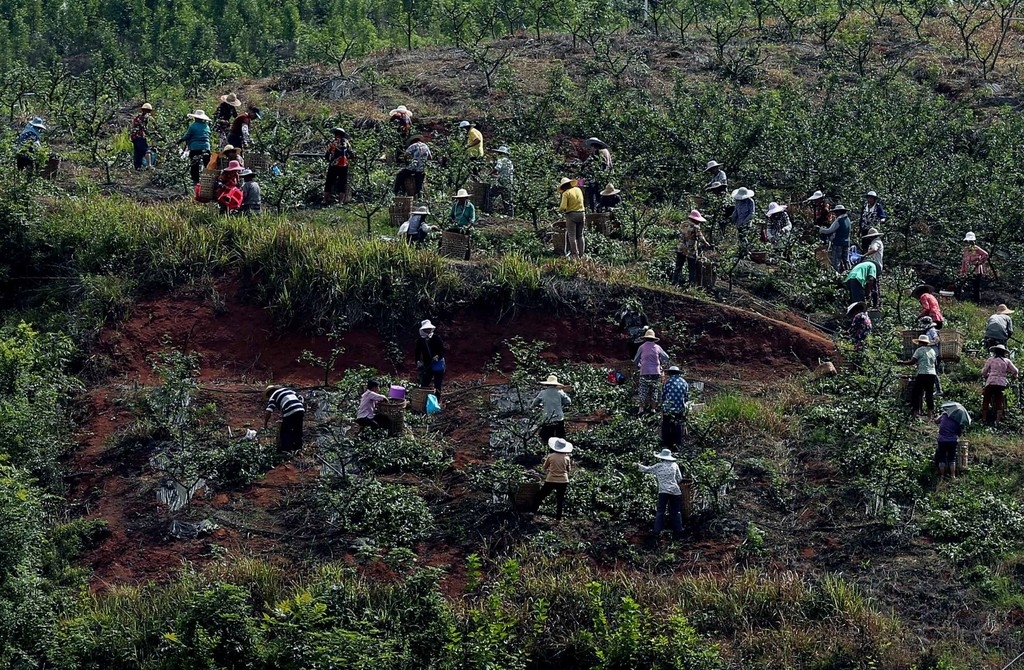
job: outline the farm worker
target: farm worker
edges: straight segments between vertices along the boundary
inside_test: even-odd
[[[867,311],[867,304],[863,301],[858,301],[849,305],[846,311],[847,317],[851,320],[850,329],[850,337],[856,351],[865,351],[868,337],[872,331],[873,327],[870,317]]]
[[[404,153],[409,157],[409,164],[398,173],[395,180],[393,191],[396,195],[406,195],[405,183],[408,178],[413,178],[415,182],[414,192],[412,195],[417,196],[421,194],[425,177],[425,171],[427,163],[432,157],[429,147],[418,137],[414,137]]]
[[[624,306],[622,310],[618,315],[620,326],[627,335],[627,348],[630,360],[633,360],[642,341],[642,337],[648,327],[648,320],[640,303],[634,299],[630,299]]]
[[[449,213],[450,223],[460,232],[467,233],[469,228],[474,224],[476,219],[475,208],[472,202],[470,202],[470,194],[464,189],[460,189],[452,196],[453,204]]]
[[[662,366],[670,363],[667,353],[657,344],[658,340],[653,329],[647,329],[641,339],[642,341],[633,360],[638,366],[640,375],[639,392],[639,404],[641,414],[654,411],[658,404],[659,387],[662,373]]]
[[[819,235],[831,236],[831,262],[833,269],[837,272],[841,272],[848,267],[848,261],[850,244],[851,222],[844,205],[838,204],[831,209],[831,213],[835,218],[828,227],[819,228]]]
[[[605,183],[612,167],[612,157],[607,144],[595,137],[591,137],[584,141],[584,146],[592,151],[584,161],[581,169],[585,182],[587,209],[596,212],[599,204],[600,192],[602,188],[601,184]]]
[[[505,144],[492,151],[498,156],[495,162],[493,170],[495,181],[490,196],[492,200],[500,199],[508,215],[513,215],[512,194],[515,183],[515,172],[514,165],[510,157],[510,150]]]
[[[35,167],[35,154],[41,147],[41,133],[46,130],[45,122],[38,116],[31,119],[22,130],[15,141],[16,157],[16,167],[19,171],[23,170],[33,172]]]
[[[939,333],[932,318],[928,316],[923,316],[918,321],[918,326],[923,331],[921,335],[926,338],[932,343],[935,352],[937,363],[936,372],[935,393],[941,396],[942,392],[939,371],[939,367],[941,364],[941,349]]]
[[[251,126],[253,122],[262,118],[260,108],[250,105],[245,112],[236,116],[227,135],[227,141],[239,148],[240,152],[245,149],[251,147],[252,143],[251,134]]]
[[[147,102],[140,106],[139,112],[133,119],[130,127],[129,136],[133,145],[133,162],[135,170],[140,170],[147,166],[147,156],[149,152],[148,137],[148,123],[151,117],[153,110],[153,106]]]
[[[570,455],[574,447],[571,443],[560,437],[552,437],[547,441],[550,451],[544,459],[541,466],[545,473],[545,480],[538,497],[538,505],[553,491],[556,496],[556,521],[560,521],[562,515],[569,482],[569,475],[572,468]]]
[[[609,183],[599,194],[599,200],[596,211],[601,212],[611,212],[622,204],[621,190],[616,188],[613,184]]]
[[[865,203],[861,213],[859,224],[859,232],[862,237],[866,235],[869,229],[876,228],[887,221],[887,217],[875,191],[868,191],[865,195]]]
[[[658,485],[658,499],[654,524],[655,543],[664,529],[666,511],[668,511],[674,539],[679,540],[682,535],[682,491],[679,485],[683,480],[682,474],[670,449],[665,448],[653,455],[659,460],[655,465],[645,466],[639,462],[635,464],[640,472],[655,475]]]
[[[718,184],[723,187],[728,187],[728,179],[723,167],[725,166],[714,160],[708,162],[704,171],[709,177],[708,187],[714,184]]]
[[[413,209],[409,219],[399,230],[399,234],[404,234],[407,242],[413,243],[417,245],[422,245],[426,240],[431,227],[426,223],[431,211],[425,206],[421,206]]]
[[[190,174],[194,184],[198,184],[201,171],[205,165],[209,162],[211,149],[210,142],[210,119],[202,109],[196,109],[186,117],[193,119],[185,134],[180,141],[185,144],[189,152],[188,156],[190,161]]]
[[[221,214],[234,209],[238,209],[238,206],[233,207],[230,200],[232,190],[239,189],[239,175],[243,169],[238,161],[231,161],[228,165],[221,173],[215,186],[214,193],[215,200],[219,203]]]
[[[241,212],[248,216],[256,216],[260,215],[262,211],[261,200],[261,191],[260,186],[253,171],[249,169],[245,169],[238,175],[244,180],[241,187],[243,198]]]
[[[938,427],[938,434],[935,461],[941,477],[948,475],[952,478],[956,478],[956,454],[959,438],[971,422],[969,414],[961,404],[953,402],[947,402],[942,405],[940,415],[934,420]]]
[[[278,434],[277,451],[282,452],[289,452],[298,450],[302,446],[303,436],[303,423],[305,411],[304,401],[290,388],[277,385],[271,385],[266,387],[262,398],[268,402],[264,417],[264,429],[268,428],[269,421],[275,410],[281,414],[281,423]]]
[[[849,291],[851,302],[857,302],[865,300],[867,293],[873,290],[873,286],[877,281],[877,269],[874,263],[867,261],[863,261],[854,266],[844,279],[844,283]]]
[[[870,228],[862,239],[862,246],[865,250],[861,261],[869,261],[875,264],[878,276],[880,276],[883,270],[884,245],[882,239],[882,235],[874,228]],[[870,296],[875,309],[878,309],[880,304],[880,293],[878,283],[876,282]]]
[[[547,444],[552,437],[565,438],[564,408],[571,405],[571,399],[563,390],[563,385],[559,383],[556,375],[549,375],[546,380],[540,383],[545,388],[540,391],[534,399],[530,406],[535,409],[540,407],[541,411],[539,434],[542,444]]]
[[[724,231],[734,209],[734,202],[727,191],[727,185],[719,182],[713,182],[705,187],[705,198],[704,211],[708,212],[712,222],[717,222],[719,230]],[[712,227],[712,235],[715,229]]]
[[[400,105],[396,108],[389,111],[389,122],[395,126],[402,137],[407,137],[411,131],[412,118],[412,114],[404,105]]]
[[[381,384],[376,380],[369,380],[367,384],[367,388],[361,396],[357,412],[356,423],[361,426],[374,429],[384,428],[376,418],[376,407],[379,402],[387,400],[387,397],[377,392]]]
[[[730,218],[731,223],[736,227],[741,251],[745,251],[749,244],[749,234],[756,212],[756,206],[753,198],[756,192],[745,187],[740,187],[732,192],[733,208]]]
[[[686,404],[688,399],[689,385],[683,377],[679,367],[674,365],[666,369],[667,377],[662,390],[662,412],[661,441],[663,446],[670,447],[679,447],[682,442],[682,429],[687,409]]]
[[[676,259],[674,271],[674,280],[678,282],[684,260],[686,264],[688,282],[691,286],[697,283],[701,261],[703,257],[703,251],[711,246],[703,234],[700,224],[708,222],[698,210],[692,210],[687,219],[688,223],[683,229],[676,251]]]
[[[1009,309],[1006,304],[999,304],[996,309],[995,313],[988,317],[985,332],[985,346],[989,347],[997,344],[1001,344],[1005,345],[1014,333],[1012,320],[1010,315],[1015,314],[1014,310]]]
[[[442,385],[446,369],[445,350],[444,343],[440,336],[436,334],[436,329],[430,320],[423,320],[420,325],[419,334],[414,353],[420,375],[420,388],[429,388],[432,381],[436,396],[440,399]]]
[[[244,161],[240,155],[238,148],[231,144],[225,144],[222,148],[219,155],[230,163],[232,161],[236,161],[244,168]]]
[[[972,232],[967,232],[963,241],[965,245],[963,252],[960,273],[963,277],[972,276],[972,294],[974,302],[980,302],[980,295],[982,279],[987,273],[988,267],[989,253],[976,244],[976,235]]]
[[[901,363],[908,365],[916,365],[916,373],[914,377],[912,393],[912,416],[916,418],[920,416],[922,408],[922,395],[926,399],[929,415],[934,412],[934,393],[936,370],[936,356],[934,348],[928,338],[922,335],[913,341],[918,347],[909,360]]]
[[[766,213],[767,221],[765,232],[765,241],[777,247],[791,232],[793,227],[789,216],[787,212],[787,206],[775,202],[771,202]]]
[[[243,103],[233,92],[219,97],[219,104],[214,113],[213,119],[214,127],[219,134],[220,146],[228,144],[227,134]]]
[[[992,355],[984,364],[981,373],[985,383],[981,413],[981,419],[989,425],[994,425],[997,421],[1002,419],[1005,409],[1005,401],[1004,392],[1011,378],[1016,379],[1019,375],[1019,371],[1007,356],[1009,352],[1005,345],[998,344],[988,348]]]
[[[912,290],[911,295],[919,300],[922,309],[917,318],[928,316],[933,320],[935,328],[941,330],[945,321],[937,300],[933,294],[935,289],[929,285],[919,285]]]
[[[332,131],[334,140],[328,145],[325,155],[328,165],[325,182],[323,201],[324,206],[329,204],[332,200],[344,203],[348,201],[347,194],[348,186],[349,159],[352,154],[351,146],[348,133],[342,128],[336,126]]]
[[[469,156],[482,158],[484,155],[484,146],[483,135],[476,127],[475,123],[464,120],[459,123],[459,129],[466,131],[466,139],[465,148]]]
[[[581,258],[585,253],[584,227],[585,221],[585,211],[583,193],[573,180],[563,177],[560,181],[558,188],[560,199],[558,211],[565,214],[567,232],[566,237],[569,255],[574,258]]]
[[[811,209],[812,225],[818,228],[826,228],[830,226],[832,222],[832,216],[829,205],[822,191],[817,190],[803,202],[805,205],[809,205]],[[830,246],[832,237],[819,234],[820,240],[826,248]]]

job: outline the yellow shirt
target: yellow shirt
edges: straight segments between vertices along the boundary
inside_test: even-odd
[[[555,452],[551,452],[544,459],[542,466],[546,473],[545,481],[556,483],[569,483],[569,472],[571,468],[571,460],[569,455],[565,453]]]
[[[484,156],[484,146],[482,133],[477,128],[471,128],[468,130],[467,143],[467,151],[472,155]]]
[[[562,192],[559,210],[561,212],[585,212],[583,193],[579,187],[574,186]]]

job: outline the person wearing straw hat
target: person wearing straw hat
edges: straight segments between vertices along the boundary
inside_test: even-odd
[[[930,317],[934,323],[935,329],[942,330],[944,323],[944,318],[937,299],[934,294],[935,290],[932,286],[925,284],[916,287],[912,290],[911,295],[919,300],[921,310],[917,316],[918,319],[925,316]]]
[[[636,466],[640,472],[654,475],[658,484],[658,499],[653,530],[655,544],[665,527],[666,511],[668,514],[674,539],[679,540],[682,536],[682,491],[680,487],[683,478],[675,457],[670,449],[666,448],[654,454],[658,462],[650,466],[637,462]]]
[[[323,200],[323,204],[327,205],[334,201],[343,203],[347,202],[349,163],[352,151],[348,133],[343,128],[335,127],[332,131],[333,138],[326,150],[325,155],[328,165],[325,181]]]
[[[422,193],[427,163],[432,157],[429,147],[418,136],[411,139],[405,153],[409,158],[409,164],[400,170],[396,176],[393,188],[394,195],[407,195],[405,184],[406,180],[410,177],[414,179],[414,191],[413,195],[418,197]]]
[[[912,392],[912,416],[916,418],[921,416],[922,406],[922,398],[926,399],[929,416],[934,412],[934,391],[936,380],[936,365],[937,359],[933,345],[928,338],[922,335],[915,339],[913,343],[918,345],[910,359],[901,363],[908,365],[916,365],[916,373],[914,377]]]
[[[237,161],[243,168],[245,167],[244,160],[240,155],[238,148],[230,144],[224,144],[219,153],[219,157],[224,159],[229,163],[232,161]]]
[[[238,175],[243,181],[241,188],[243,199],[241,213],[247,216],[258,216],[262,214],[261,194],[261,190],[255,174],[251,169],[243,169]]]
[[[860,216],[859,225],[859,232],[862,237],[866,236],[867,232],[871,229],[879,227],[887,221],[887,217],[883,208],[875,191],[868,191],[865,195],[865,203]]]
[[[1006,345],[1009,340],[1014,334],[1013,324],[1011,315],[1016,313],[1004,304],[999,304],[994,313],[988,317],[984,336],[984,342],[987,348],[998,344]]]
[[[935,460],[939,472],[940,478],[948,477],[956,479],[957,449],[960,437],[971,422],[969,414],[961,404],[953,402],[946,402],[941,406],[940,415],[934,420],[938,427],[938,433]]]
[[[662,366],[670,363],[667,353],[657,344],[658,340],[653,329],[647,329],[641,338],[642,342],[638,349],[633,361],[638,367],[640,376],[638,397],[640,413],[653,412],[658,405],[659,386],[662,374]]]
[[[936,367],[935,390],[936,395],[942,395],[941,380],[940,369],[942,365],[941,356],[941,349],[939,333],[931,316],[925,316],[918,319],[918,326],[921,331],[920,335],[928,339],[933,346],[935,352],[937,363]]]
[[[877,269],[874,263],[867,261],[862,261],[852,268],[848,274],[844,277],[844,282],[849,292],[851,302],[856,302],[863,301],[869,293],[873,291],[874,286],[877,282]]]
[[[599,204],[602,184],[606,183],[612,168],[612,157],[607,144],[596,137],[590,137],[583,144],[592,151],[584,161],[581,171],[585,181],[586,197],[586,206],[591,212],[596,212]]]
[[[470,195],[466,189],[460,189],[452,196],[453,204],[449,213],[449,219],[452,226],[460,233],[466,234],[476,220],[476,214],[474,205],[470,200]]]
[[[793,226],[787,211],[788,207],[773,201],[770,203],[766,212],[766,225],[764,231],[765,241],[777,248],[788,237],[792,230]]]
[[[585,210],[583,193],[574,180],[563,177],[560,181],[558,188],[560,199],[558,211],[565,214],[567,254],[573,258],[581,258],[585,252],[584,228],[585,222]]]
[[[396,108],[389,111],[389,122],[395,126],[402,137],[407,137],[411,131],[412,121],[412,114],[404,105],[400,105]]]
[[[874,262],[880,276],[884,266],[883,258],[884,254],[884,245],[882,239],[882,234],[875,228],[869,228],[862,238],[862,248],[865,249],[861,260]]]
[[[421,246],[426,242],[428,233],[433,229],[427,223],[427,219],[430,215],[429,207],[423,206],[418,206],[413,209],[408,220],[401,226],[398,232],[399,235],[405,235],[406,241],[417,246]]]
[[[42,147],[42,132],[47,129],[42,118],[37,116],[28,121],[15,140],[16,169],[20,171],[27,171],[31,176],[35,171],[35,155]]]
[[[834,270],[838,273],[849,268],[849,258],[851,223],[847,209],[840,203],[831,209],[831,214],[834,218],[831,224],[827,227],[819,228],[819,234],[831,238],[831,263]]]
[[[414,352],[417,368],[420,373],[420,388],[429,388],[432,384],[439,401],[446,369],[445,346],[443,340],[436,332],[436,328],[429,319],[422,321],[419,328],[419,333]]]
[[[609,183],[605,187],[599,194],[599,200],[596,211],[601,212],[612,212],[622,204],[621,190],[616,188],[614,184]]]
[[[539,434],[542,444],[547,444],[552,437],[565,438],[564,408],[571,406],[571,398],[563,390],[563,386],[558,380],[556,375],[549,375],[546,380],[540,383],[543,388],[532,401],[531,408],[535,409],[540,408]]]
[[[977,245],[975,232],[967,232],[963,241],[965,246],[962,255],[962,261],[960,273],[964,277],[971,277],[972,283],[972,296],[975,303],[980,302],[980,296],[982,280],[988,272],[989,253]]]
[[[707,163],[704,173],[708,176],[709,180],[706,185],[709,187],[714,184],[718,184],[724,187],[728,187],[728,179],[723,165],[714,160],[712,160]]]
[[[468,155],[475,158],[483,158],[485,154],[483,135],[473,122],[462,120],[458,127],[466,133],[465,149]]]
[[[210,137],[211,133],[210,124],[211,120],[202,109],[197,109],[186,116],[192,120],[185,134],[179,141],[185,144],[188,151],[188,156],[190,163],[190,174],[194,185],[199,183],[201,171],[210,160],[211,152]]]
[[[387,400],[387,397],[379,393],[380,384],[376,379],[372,379],[367,382],[366,390],[361,396],[357,412],[356,423],[361,426],[372,429],[380,429],[385,428],[381,424],[376,415],[376,408],[378,403]]]
[[[667,376],[662,389],[662,410],[661,441],[663,446],[671,448],[680,446],[682,442],[682,430],[686,415],[689,389],[689,385],[683,377],[682,372],[678,366],[672,365],[665,370]]]
[[[220,96],[218,106],[215,111],[213,117],[214,128],[219,132],[220,146],[223,146],[228,143],[227,135],[233,121],[237,116],[243,103],[233,92]]]
[[[992,356],[984,363],[981,373],[984,383],[981,413],[981,420],[992,427],[1002,419],[1005,411],[1005,390],[1009,384],[1009,379],[1016,379],[1019,375],[1019,371],[1008,357],[1009,351],[1005,345],[997,344],[988,348]]]
[[[148,102],[141,105],[138,114],[132,119],[129,131],[129,136],[133,145],[133,165],[136,170],[141,170],[148,165],[147,157],[150,151],[148,140],[149,129],[148,124],[153,112],[153,106]]]
[[[756,212],[756,207],[754,199],[755,192],[745,187],[741,187],[732,191],[733,209],[729,219],[737,230],[740,252],[744,254],[750,242],[749,235]]]
[[[545,474],[544,483],[539,493],[537,504],[539,506],[550,493],[554,492],[556,496],[556,521],[560,521],[562,516],[566,499],[570,473],[572,466],[570,455],[574,448],[573,444],[560,437],[551,437],[547,442],[550,451],[544,459],[541,466]]]
[[[239,180],[243,169],[239,161],[231,161],[225,169],[221,171],[214,189],[214,196],[219,205],[220,213],[231,213],[241,207],[241,201],[236,205],[231,199],[241,196],[240,200],[244,201],[244,194],[235,194],[234,191],[241,191]]]
[[[704,250],[712,247],[703,234],[701,224],[706,224],[707,220],[698,210],[694,209],[688,214],[687,223],[681,230],[680,239],[677,244],[675,265],[673,272],[673,282],[679,282],[684,261],[687,268],[687,280],[692,287],[698,283],[701,262],[704,256]]]
[[[281,423],[278,433],[277,452],[292,452],[301,448],[303,440],[303,423],[305,412],[304,401],[293,389],[278,385],[269,385],[264,390],[263,399],[267,404],[264,416],[264,430],[268,429],[270,419],[275,411],[280,413]]]
[[[512,193],[515,185],[515,168],[510,156],[509,146],[502,145],[492,151],[497,156],[492,172],[495,182],[490,192],[491,207],[495,201],[500,201],[504,211],[510,216],[514,214]]]
[[[853,303],[849,305],[846,311],[847,317],[850,321],[849,333],[855,351],[864,351],[867,347],[867,341],[872,331],[873,327],[870,317],[867,311],[867,304],[862,300]]]
[[[238,114],[232,122],[227,137],[228,143],[232,144],[239,148],[240,153],[252,146],[251,127],[254,122],[262,118],[260,108],[249,104],[245,112]]]
[[[829,227],[832,222],[832,216],[829,204],[822,190],[818,190],[802,202],[811,208],[812,226],[819,229]],[[831,237],[819,234],[819,239],[827,249],[831,243]]]

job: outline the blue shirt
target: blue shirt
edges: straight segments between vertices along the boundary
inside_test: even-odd
[[[748,198],[743,200],[735,201],[734,209],[731,218],[733,224],[738,228],[750,228],[756,212],[756,207],[753,198]]]
[[[20,133],[14,145],[19,148],[26,144],[30,144],[34,148],[39,148],[41,141],[41,134],[38,128],[29,124]]]
[[[663,390],[663,411],[672,414],[681,414],[685,409],[685,404],[688,399],[688,384],[681,375],[676,374],[669,376],[664,385]]]
[[[194,121],[189,127],[186,133],[182,139],[187,145],[190,151],[208,151],[211,149],[210,142],[210,136],[211,132],[210,127],[207,123],[199,121]]]

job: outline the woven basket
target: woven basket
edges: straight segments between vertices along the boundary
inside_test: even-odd
[[[216,183],[220,175],[220,171],[216,170],[204,169],[200,176],[200,188],[198,202],[210,202],[214,200],[214,194]]]
[[[959,442],[957,446],[956,455],[956,467],[959,472],[967,469],[969,465],[969,442]]]
[[[716,281],[715,267],[712,261],[702,260],[698,264],[698,273],[697,282],[699,286],[706,288],[714,288]]]
[[[768,260],[768,251],[750,251],[750,257],[751,261],[758,264],[766,264]]]
[[[564,256],[567,252],[567,233],[565,229],[556,229],[551,237],[553,250],[556,256]]]
[[[401,435],[404,431],[405,426],[404,415],[404,411],[407,405],[407,401],[403,400],[388,400],[378,403],[377,408],[377,414],[386,421],[388,429],[390,435],[394,436]]]
[[[608,235],[612,232],[612,221],[610,212],[588,213],[585,218],[586,227],[591,230],[599,231],[603,234]]]
[[[904,330],[899,334],[902,340],[903,354],[903,359],[908,360],[912,356],[918,345],[913,342],[921,333],[919,330]]]
[[[411,209],[413,198],[405,196],[396,196],[393,203],[389,208],[391,224],[396,228],[400,227],[404,222],[408,220],[411,214]]]
[[[828,250],[824,248],[819,248],[815,250],[815,257],[822,268],[828,271],[832,271],[831,258]]]
[[[963,345],[963,335],[959,331],[949,330],[938,330],[939,337],[940,355],[941,360],[946,361],[959,361],[961,357]]]
[[[271,160],[266,155],[258,154],[246,154],[244,158],[245,164],[246,167],[254,171],[265,171],[269,169],[271,165]]]
[[[899,397],[908,405],[912,405],[912,397],[914,381],[914,376],[901,376],[899,380]]]
[[[522,512],[533,512],[537,510],[540,502],[541,483],[532,482],[521,484],[513,497],[513,505],[516,510]]]
[[[471,185],[471,200],[477,210],[482,211],[486,209],[488,195],[490,188],[490,184],[483,182],[473,182]]]
[[[440,254],[446,258],[461,260],[469,260],[471,251],[470,247],[471,241],[470,236],[445,230],[442,235]]]
[[[416,387],[408,390],[407,394],[408,406],[411,411],[422,413],[426,413],[427,396],[433,391],[428,388],[422,388]]]

